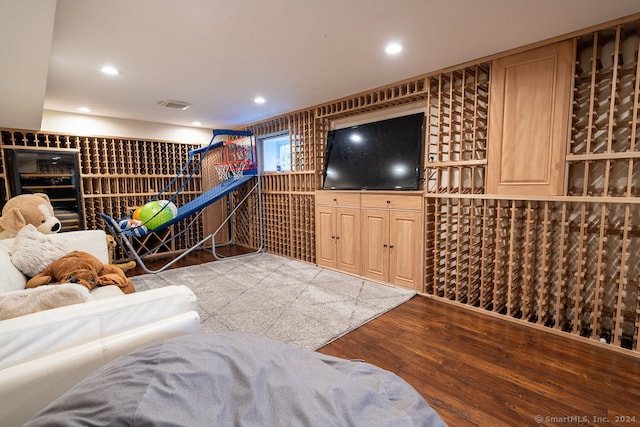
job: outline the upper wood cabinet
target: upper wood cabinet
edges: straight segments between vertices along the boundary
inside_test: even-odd
[[[491,76],[488,144],[488,164],[486,190],[487,194],[526,195],[562,195],[564,191],[564,174],[569,122],[573,68],[573,41],[569,40],[496,60],[492,63]]]

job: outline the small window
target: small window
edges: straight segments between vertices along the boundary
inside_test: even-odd
[[[262,163],[262,172],[289,172],[291,168],[290,141],[288,134],[275,136],[261,139]]]

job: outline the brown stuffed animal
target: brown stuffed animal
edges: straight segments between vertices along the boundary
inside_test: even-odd
[[[109,253],[110,264],[124,271],[127,271],[136,268],[136,261],[131,261],[124,263],[113,263],[114,253],[117,243],[114,237],[110,235],[106,235],[106,239]]]
[[[32,288],[46,284],[75,283],[85,286],[90,290],[97,286],[116,285],[126,294],[135,292],[135,287],[132,281],[126,276],[122,270],[110,264],[104,264],[94,256],[88,253],[80,251],[73,251],[50,264],[40,273],[30,279],[26,284],[26,288]]]
[[[2,210],[2,215],[0,218],[0,238],[4,239],[15,237],[18,232],[28,224],[34,225],[38,231],[44,234],[50,234],[57,233],[61,228],[61,223],[54,215],[53,208],[47,195],[43,193],[36,193],[34,194],[24,194],[16,196],[8,200]]]

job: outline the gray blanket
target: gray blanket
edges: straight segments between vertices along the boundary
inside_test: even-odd
[[[121,357],[97,371],[35,416],[26,426],[323,426],[441,426],[446,424],[409,384],[397,376],[368,363],[349,361],[298,348],[262,337],[244,334],[230,333],[215,335],[189,335],[155,343]]]

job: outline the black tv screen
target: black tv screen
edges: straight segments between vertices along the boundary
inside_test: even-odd
[[[421,179],[424,135],[424,112],[335,130],[328,131],[327,146],[323,178],[323,189],[348,190],[420,190]]]

